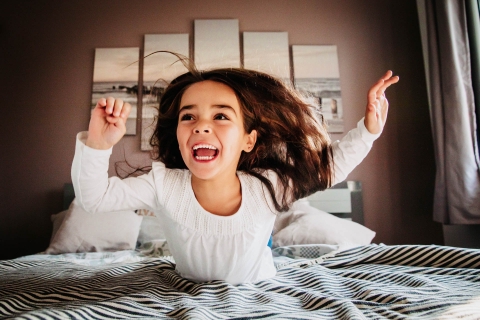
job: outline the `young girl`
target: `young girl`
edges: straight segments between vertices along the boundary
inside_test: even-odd
[[[94,212],[145,209],[154,210],[164,224],[166,237],[180,275],[194,281],[223,280],[233,284],[255,282],[275,276],[276,272],[268,242],[277,214],[287,210],[294,201],[342,181],[352,169],[362,161],[383,129],[388,109],[385,89],[400,80],[389,71],[369,90],[365,117],[342,140],[331,143],[323,122],[299,96],[280,81],[264,73],[242,69],[223,69],[200,72],[193,70],[173,80],[161,98],[157,126],[151,141],[155,156],[151,171],[147,174],[122,180],[107,175],[111,149],[125,134],[125,123],[131,106],[119,99],[100,99],[92,114],[88,132],[78,134],[75,156],[72,167],[72,178],[77,199],[87,211]]]

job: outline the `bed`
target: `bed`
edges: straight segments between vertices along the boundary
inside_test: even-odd
[[[131,213],[127,220],[129,225],[138,224],[138,234],[127,235],[130,239],[114,240],[116,247],[107,242],[94,246],[85,234],[76,244],[82,250],[60,249],[53,246],[63,232],[69,231],[70,242],[72,230],[66,227],[74,202],[69,207],[59,223],[60,213],[53,217],[54,227],[51,244],[45,252],[0,262],[0,317],[22,319],[228,319],[258,319],[262,318],[289,319],[480,319],[480,250],[430,245],[405,245],[391,246],[370,243],[375,233],[354,221],[363,219],[361,212],[361,188],[358,183],[347,183],[336,187],[332,194],[317,195],[296,204],[289,214],[278,221],[273,239],[272,252],[277,270],[276,277],[256,283],[248,283],[235,286],[222,281],[196,283],[180,277],[175,271],[175,263],[168,250],[168,245],[153,223],[159,220],[146,214]],[[325,221],[324,229],[316,229],[316,233],[329,233],[306,239],[305,232],[299,235],[294,233],[318,220]],[[319,209],[322,202],[331,209],[339,218]],[[74,196],[66,185],[66,206]],[[110,236],[105,230],[112,226],[102,224],[102,235]],[[350,206],[341,203],[346,196]],[[348,232],[335,230],[339,226]]]

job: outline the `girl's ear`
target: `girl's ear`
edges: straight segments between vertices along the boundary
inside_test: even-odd
[[[249,134],[246,134],[246,142],[243,151],[248,152],[249,152],[254,148],[257,138],[257,132],[256,130],[252,130]]]

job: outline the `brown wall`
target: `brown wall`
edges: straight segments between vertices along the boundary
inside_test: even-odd
[[[193,33],[193,19],[222,18],[238,18],[241,31],[288,31],[290,44],[336,44],[338,49],[346,128],[353,128],[364,112],[366,91],[373,82],[389,68],[401,76],[401,82],[388,92],[391,108],[386,129],[368,157],[348,178],[363,181],[365,224],[378,233],[374,241],[388,244],[417,243],[423,244],[442,243],[441,227],[432,221],[432,204],[434,173],[434,161],[415,1],[377,0],[220,0],[79,1],[1,1],[0,7],[1,127],[0,258],[15,257],[44,250],[48,244],[51,228],[50,215],[61,210],[63,184],[70,181],[70,169],[76,133],[87,128],[93,71],[94,48],[99,47],[142,47],[144,34],[163,33]],[[139,151],[139,136],[125,138],[115,149],[112,161],[121,160],[125,151],[128,160],[137,165],[149,164],[148,154]],[[343,135],[333,135],[336,140]]]

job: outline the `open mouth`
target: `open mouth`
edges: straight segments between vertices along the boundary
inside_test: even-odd
[[[218,149],[215,147],[211,145],[207,144],[198,144],[193,147],[193,155],[196,160],[201,161],[209,161],[215,158],[218,154]]]

